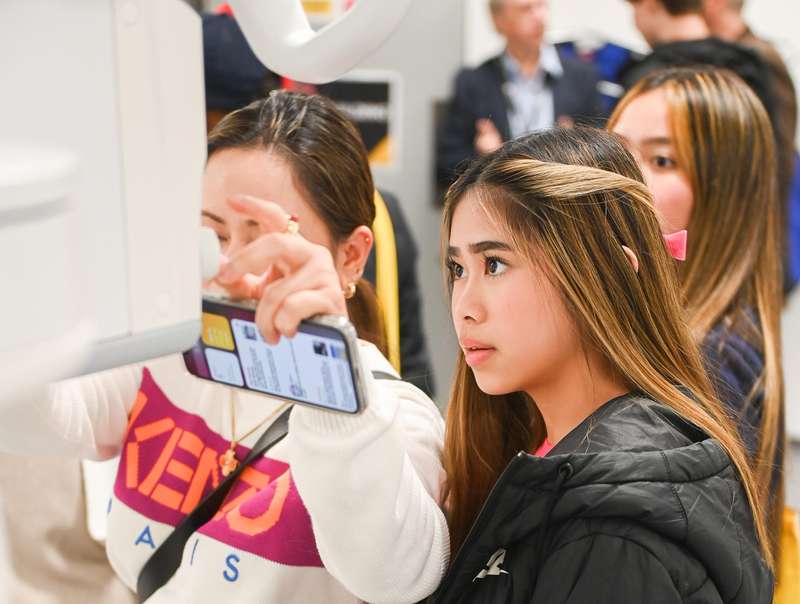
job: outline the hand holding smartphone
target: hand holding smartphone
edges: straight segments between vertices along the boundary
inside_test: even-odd
[[[249,304],[209,295],[203,297],[202,334],[195,346],[182,355],[188,371],[199,378],[328,410],[352,414],[360,413],[364,409],[366,400],[364,383],[355,329],[345,317],[323,315],[301,322],[297,334],[290,339],[284,337],[275,345],[268,344],[262,337],[255,322],[255,307]]]

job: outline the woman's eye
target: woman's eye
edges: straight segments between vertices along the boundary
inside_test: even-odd
[[[676,163],[673,159],[666,156],[654,156],[652,160],[653,165],[660,169],[668,169],[676,167]]]
[[[449,266],[450,273],[453,279],[462,279],[464,272],[464,267],[452,260],[448,262]]]
[[[495,258],[487,258],[486,265],[487,273],[494,276],[499,275],[503,273],[507,270],[507,266],[502,260]]]

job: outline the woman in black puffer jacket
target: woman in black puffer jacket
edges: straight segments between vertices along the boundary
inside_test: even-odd
[[[446,509],[455,556],[439,589],[429,601],[529,604],[711,603],[768,604],[773,590],[769,537],[744,450],[705,373],[698,349],[684,320],[674,271],[650,197],[636,163],[617,139],[603,132],[579,129],[541,132],[511,143],[474,163],[448,193],[444,226],[454,323],[462,348],[448,412],[445,457],[447,474]]]

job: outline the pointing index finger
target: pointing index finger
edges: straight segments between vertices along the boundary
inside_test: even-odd
[[[316,246],[297,236],[281,233],[270,233],[261,236],[246,246],[231,257],[228,263],[224,265],[216,279],[223,284],[232,283],[247,274],[262,274],[273,267],[277,268],[281,274],[286,275],[292,272],[309,260]]]
[[[227,200],[228,204],[236,211],[249,217],[258,222],[264,232],[276,232],[281,233],[286,231],[288,222],[294,218],[288,214],[276,203],[264,200],[248,195],[235,195]]]

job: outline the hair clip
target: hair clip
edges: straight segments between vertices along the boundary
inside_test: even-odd
[[[682,230],[671,234],[664,234],[663,237],[670,255],[675,259],[681,261],[685,261],[687,249],[687,240],[688,234],[687,230]]]

